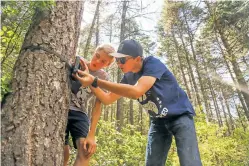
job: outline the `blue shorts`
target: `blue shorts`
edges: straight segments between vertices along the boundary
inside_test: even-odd
[[[89,131],[89,120],[86,114],[82,112],[78,111],[69,110],[68,115],[68,119],[65,136],[65,145],[68,145],[69,143],[69,131],[72,137],[73,144],[75,149],[77,149],[76,142],[77,139],[82,138],[86,138]]]

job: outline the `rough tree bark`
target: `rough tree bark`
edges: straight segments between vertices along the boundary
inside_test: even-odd
[[[33,165],[45,165],[54,166],[62,165],[63,159],[63,153],[64,137],[69,99],[69,94],[67,70],[64,63],[55,55],[41,50],[22,49],[15,66],[12,84],[13,94],[8,97],[2,111],[2,144],[1,154],[3,166],[18,165],[28,166]],[[82,10],[82,2],[56,2],[55,6],[45,10],[38,10],[33,18],[33,22],[26,35],[22,48],[32,45],[38,45],[45,47],[62,54],[63,58],[67,60],[76,53]]]

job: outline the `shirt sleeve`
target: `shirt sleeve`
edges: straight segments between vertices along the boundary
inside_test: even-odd
[[[98,74],[97,75],[100,79],[104,80],[109,81],[109,74],[103,70],[100,70]]]
[[[120,83],[124,84],[128,84],[127,78],[124,76],[126,75],[124,75],[120,82]]]
[[[151,76],[156,78],[160,80],[162,76],[167,70],[165,64],[163,64],[160,60],[153,57],[152,57],[149,59],[144,63],[143,72],[142,76]]]
[[[104,80],[109,81],[109,74],[106,72],[104,72],[103,77]]]

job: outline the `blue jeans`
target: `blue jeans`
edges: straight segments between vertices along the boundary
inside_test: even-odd
[[[176,143],[178,156],[179,156],[180,164],[182,166],[201,166],[202,164],[200,158],[196,136],[195,128],[193,118],[191,115],[186,114],[172,120],[160,119],[151,118],[151,122],[149,131],[148,136],[148,140],[146,152],[146,166],[165,166],[166,159],[172,142],[172,136],[174,135]]]

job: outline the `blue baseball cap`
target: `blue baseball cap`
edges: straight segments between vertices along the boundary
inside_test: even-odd
[[[141,45],[136,41],[132,39],[128,40],[125,40],[121,42],[118,48],[118,51],[115,53],[111,53],[110,55],[114,57],[120,58],[123,57],[130,56],[134,57],[143,56],[143,49]]]

